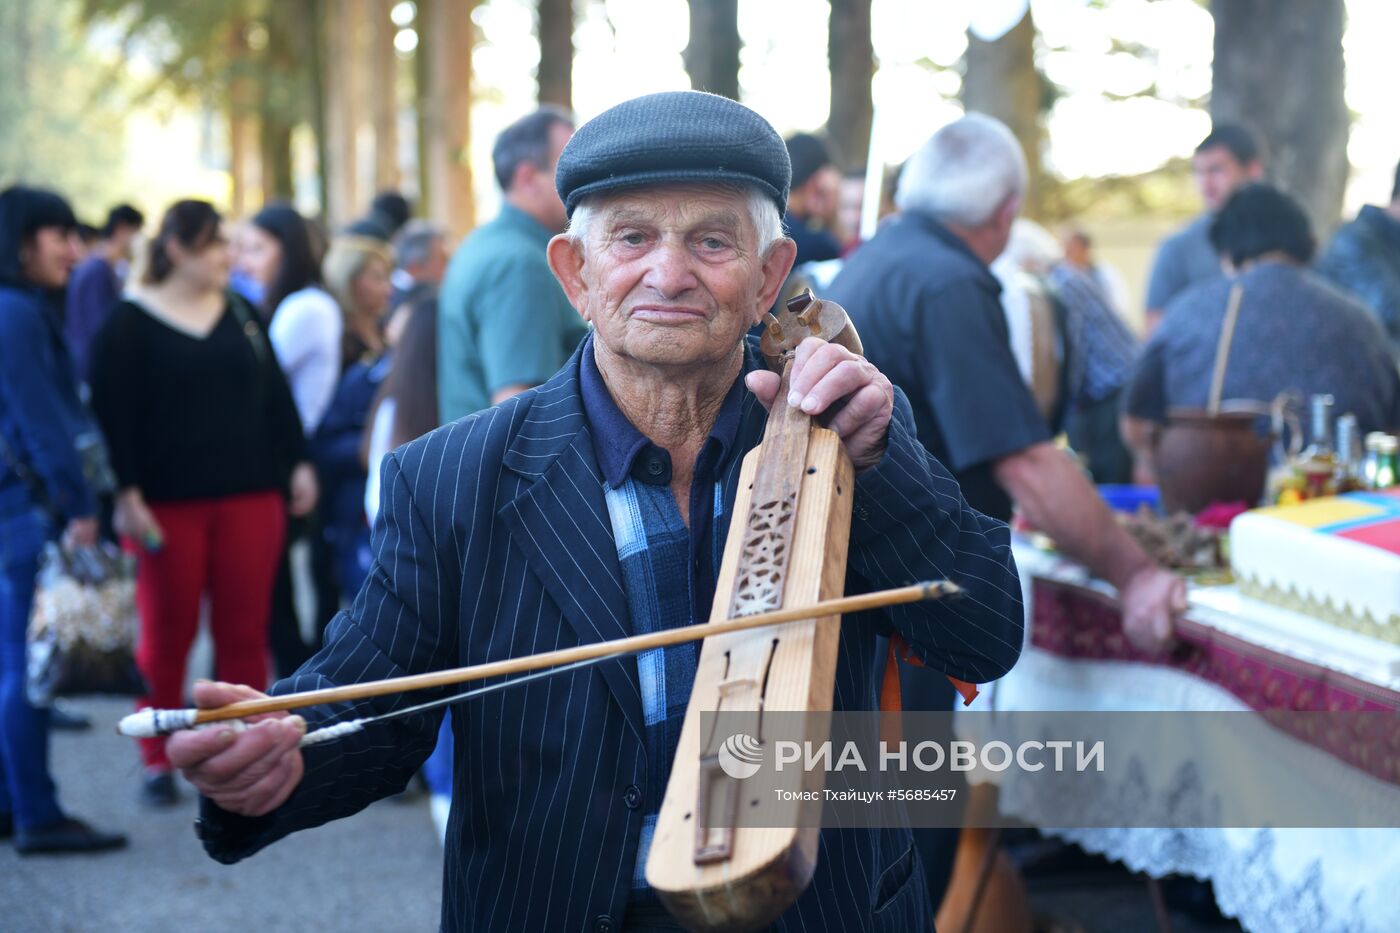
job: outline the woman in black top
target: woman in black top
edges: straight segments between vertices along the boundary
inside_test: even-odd
[[[187,654],[197,630],[201,597],[208,593],[218,679],[263,688],[267,682],[267,629],[270,600],[285,531],[286,514],[303,515],[313,507],[318,492],[293,399],[256,313],[227,289],[230,262],[219,215],[206,201],[180,201],[168,211],[150,248],[148,267],[132,298],[117,305],[97,337],[93,353],[92,392],[120,486],[115,523],[130,545],[139,550],[137,593],[142,628],[137,658],[150,690],[138,706],[170,707],[181,704]],[[162,739],[141,742],[146,774],[143,795],[152,804],[172,803],[176,793]]]

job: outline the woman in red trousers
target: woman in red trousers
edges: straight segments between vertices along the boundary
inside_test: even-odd
[[[186,659],[197,630],[202,599],[207,595],[217,679],[263,687],[267,682],[267,628],[272,589],[281,553],[287,513],[304,514],[314,506],[317,492],[296,407],[255,310],[227,290],[230,262],[219,214],[205,201],[180,201],[170,208],[150,245],[147,268],[130,298],[113,308],[92,350],[92,403],[108,443],[120,486],[115,524],[139,557],[137,595],[142,624],[137,659],[150,689],[140,706],[182,706]],[[145,771],[142,798],[153,806],[172,803],[177,795],[163,739],[142,742]]]

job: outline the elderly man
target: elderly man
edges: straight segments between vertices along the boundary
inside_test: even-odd
[[[1005,248],[1026,187],[1026,167],[1019,145],[1005,126],[987,116],[971,114],[940,129],[906,164],[896,198],[902,212],[848,260],[828,295],[845,306],[863,336],[867,358],[909,394],[920,439],[954,475],[972,506],[997,519],[1010,520],[1014,501],[1033,525],[1050,535],[1061,549],[1119,588],[1128,635],[1143,646],[1158,646],[1168,639],[1173,606],[1184,608],[1184,583],[1158,566],[1123,532],[1076,464],[1056,447],[1011,354],[1004,315],[998,302],[1000,286],[987,267]]]
[[[1006,250],[1028,179],[1020,146],[1006,127],[988,116],[971,114],[940,129],[906,162],[895,197],[901,212],[855,252],[831,286],[829,296],[845,306],[862,335],[867,358],[909,394],[918,435],[936,459],[952,471],[970,505],[991,517],[1009,521],[1014,504],[1063,549],[1119,588],[1127,633],[1137,644],[1156,649],[1169,639],[1173,611],[1185,606],[1184,582],[1157,566],[1121,528],[1078,466],[1052,443],[1050,431],[1015,361],[1000,300],[1001,288],[989,265]],[[908,709],[949,709],[953,701],[952,689],[925,670],[905,667],[901,672]],[[947,883],[954,839],[943,830],[920,830],[918,840],[935,894]]]
[[[385,459],[383,518],[375,531],[376,566],[354,605],[331,625],[323,650],[275,693],[500,659],[707,619],[742,456],[761,438],[766,406],[791,404],[830,421],[858,468],[847,591],[876,589],[912,579],[950,577],[969,589],[968,599],[845,620],[834,696],[839,709],[875,708],[876,633],[897,629],[934,668],[977,682],[1002,675],[1020,652],[1022,608],[1005,526],[968,508],[948,474],[918,443],[905,399],[871,364],[837,346],[810,339],[797,351],[790,397],[776,400],[778,378],[764,370],[744,334],[771,304],[793,261],[794,248],[778,226],[790,177],[783,141],[762,118],[731,100],[690,91],[653,95],[620,104],[582,127],[561,156],[556,183],[574,223],[548,246],[551,268],[594,333],[548,383],[416,441]],[[442,923],[445,930],[672,930],[642,872],[696,666],[697,647],[611,662],[462,705],[452,716],[458,764],[448,836]],[[421,715],[372,726],[362,735],[298,752],[302,729],[351,712],[344,707],[271,720],[239,733],[226,729],[179,733],[169,751],[205,796],[201,835],[212,856],[230,863],[291,832],[346,815],[403,787],[432,746],[438,717]],[[784,918],[788,930],[926,929],[933,914],[907,829],[824,830],[816,877]],[[248,688],[200,683],[195,699],[206,707],[257,694]],[[355,715],[404,707],[422,696],[357,703]]]

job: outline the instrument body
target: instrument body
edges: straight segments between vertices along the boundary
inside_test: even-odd
[[[745,733],[766,746],[763,716],[769,710],[819,713],[831,711],[839,644],[839,616],[826,617],[705,639],[688,708],[647,862],[647,881],[674,916],[692,930],[753,930],[772,922],[802,893],[815,871],[820,829],[809,808],[819,808],[824,775],[819,769],[787,769],[782,790],[818,793],[787,795],[786,814],[765,827],[734,827],[737,807],[747,805],[741,785],[718,768],[718,750],[728,735],[705,734],[704,713],[740,714]],[[809,335],[836,340],[859,353],[860,344],[842,308],[803,293],[770,322],[762,343],[765,357],[783,376],[761,444],[744,458],[710,621],[813,604],[843,593],[855,471],[837,435],[786,403],[792,350]],[[809,734],[796,738],[820,745],[829,735],[829,719],[819,715],[803,717]]]

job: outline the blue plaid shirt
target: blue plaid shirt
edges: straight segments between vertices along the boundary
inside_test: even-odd
[[[690,493],[690,528],[683,522],[671,489],[670,454],[646,438],[620,411],[599,374],[591,352],[584,353],[581,368],[581,389],[584,409],[592,431],[594,447],[606,486],[604,490],[634,635],[708,621],[723,548],[724,476],[739,465],[742,452],[733,450],[745,391],[741,379],[731,388],[696,462]],[[699,644],[690,643],[641,653],[637,659],[644,712],[647,771],[644,805],[645,815],[633,880],[639,902],[651,902],[652,896],[645,880],[646,860],[690,696],[698,660]]]

